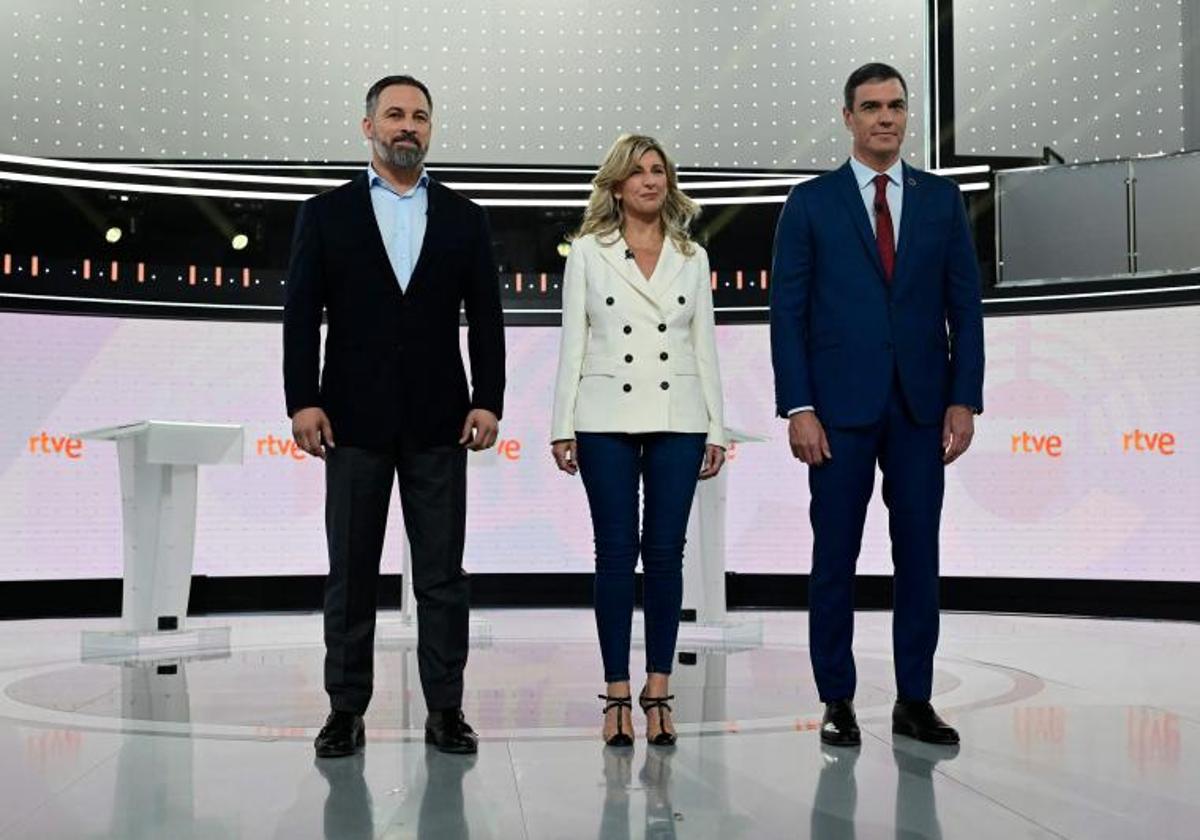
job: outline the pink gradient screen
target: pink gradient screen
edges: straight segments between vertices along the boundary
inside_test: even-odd
[[[121,575],[121,517],[115,445],[73,437],[81,430],[148,419],[239,423],[246,428],[244,465],[201,468],[194,572],[214,576],[324,574],[323,466],[292,448],[281,388],[281,341],[279,325],[2,313],[0,321],[3,378],[0,441],[0,579],[113,578]],[[942,537],[942,573],[952,576],[1078,578],[1200,581],[1196,504],[1200,491],[1196,442],[1200,433],[1200,352],[1194,307],[990,318],[986,323],[988,362],[986,405],[972,450],[948,470]],[[547,443],[559,329],[515,326],[507,331],[509,351],[507,405],[498,448],[470,456],[467,566],[473,572],[584,572],[591,569],[592,533],[581,483],[554,468]],[[811,543],[805,468],[789,456],[783,421],[774,417],[767,326],[728,325],[717,328],[728,425],[769,440],[736,446],[728,465],[727,568],[740,572],[808,572]],[[869,513],[859,570],[878,574],[890,571],[886,511],[877,493]],[[382,568],[399,571],[400,506],[394,503]]]

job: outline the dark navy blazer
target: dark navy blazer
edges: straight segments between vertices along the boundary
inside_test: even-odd
[[[980,279],[964,204],[955,182],[903,165],[903,204],[893,280],[886,283],[872,228],[850,163],[792,188],[777,226],[770,296],[770,324],[778,415],[811,404],[824,424],[840,427],[865,426],[882,417],[892,380],[895,375],[914,419],[921,424],[941,423],[947,406],[960,403],[981,412],[984,357]]]

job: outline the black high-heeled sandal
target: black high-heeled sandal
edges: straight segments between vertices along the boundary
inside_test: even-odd
[[[667,701],[675,699],[674,695],[668,695],[664,697],[646,697],[644,688],[638,699],[639,705],[649,719],[649,709],[658,708],[660,717],[659,734],[651,736],[649,732],[649,720],[647,720],[647,740],[651,745],[662,746],[675,746],[677,738],[676,734],[666,730],[664,712],[672,712],[672,708]]]
[[[602,714],[606,714],[614,708],[618,708],[617,721],[617,731],[610,737],[606,739],[606,745],[614,747],[629,747],[633,745],[633,739],[631,733],[624,733],[622,727],[622,716],[620,710],[625,708],[632,709],[632,698],[628,696],[622,697],[617,697],[599,694],[597,698],[606,701]]]

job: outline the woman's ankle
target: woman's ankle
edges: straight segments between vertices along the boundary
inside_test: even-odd
[[[623,681],[609,682],[606,683],[606,692],[609,697],[627,697],[631,696],[631,686],[628,680]]]
[[[647,674],[647,678],[643,692],[644,696],[653,698],[664,697],[669,693],[669,674],[657,673],[651,672]]]

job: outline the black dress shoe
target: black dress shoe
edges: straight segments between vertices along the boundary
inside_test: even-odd
[[[348,756],[355,754],[357,750],[365,745],[365,726],[361,715],[336,710],[331,711],[314,742],[317,758],[328,758]]]
[[[477,736],[465,719],[460,708],[429,711],[425,726],[425,742],[437,747],[441,752],[455,754],[475,754],[477,750]]]
[[[861,744],[861,734],[854,711],[852,701],[847,699],[827,702],[820,732],[821,741],[827,745],[838,746],[857,746]]]
[[[945,745],[958,745],[959,736],[956,730],[944,722],[935,711],[928,701],[905,701],[897,700],[893,710],[893,733],[908,736],[926,743]]]

